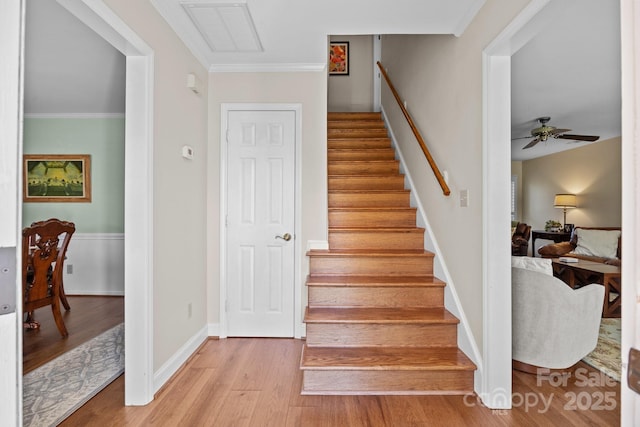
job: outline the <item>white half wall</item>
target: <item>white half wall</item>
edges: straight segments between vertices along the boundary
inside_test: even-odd
[[[66,295],[99,295],[124,296],[124,233],[78,233],[73,235],[67,251],[63,277],[65,291]]]

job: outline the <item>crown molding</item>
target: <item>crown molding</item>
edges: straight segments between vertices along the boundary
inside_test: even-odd
[[[254,63],[252,64],[221,64],[211,65],[208,72],[215,73],[244,72],[323,72],[326,68],[326,63],[283,63],[261,64]]]

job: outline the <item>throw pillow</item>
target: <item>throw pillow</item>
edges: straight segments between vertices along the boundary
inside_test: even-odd
[[[535,271],[552,276],[553,275],[552,264],[552,260],[548,258],[536,258],[532,257],[512,256],[512,267]]]
[[[616,258],[618,244],[618,240],[621,234],[621,230],[602,230],[577,228],[575,231],[577,238],[577,245],[573,253],[583,255],[587,255],[608,258]]]
[[[570,242],[561,242],[554,244],[549,244],[542,247],[538,250],[539,254],[545,257],[558,257],[564,255],[573,250],[573,247]]]

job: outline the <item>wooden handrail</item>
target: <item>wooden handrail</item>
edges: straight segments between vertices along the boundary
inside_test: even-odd
[[[450,196],[450,190],[443,176],[428,149],[420,133],[408,112],[404,106],[398,93],[389,78],[380,61],[376,61],[379,68],[398,104],[422,150],[445,196]]]

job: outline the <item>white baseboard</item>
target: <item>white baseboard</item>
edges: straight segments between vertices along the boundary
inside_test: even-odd
[[[209,323],[207,326],[207,331],[208,337],[220,337],[220,324],[218,323]]]
[[[153,382],[154,388],[154,393],[157,393],[160,388],[178,371],[195,352],[198,348],[208,337],[207,330],[209,329],[205,326],[193,336],[154,374]]]

